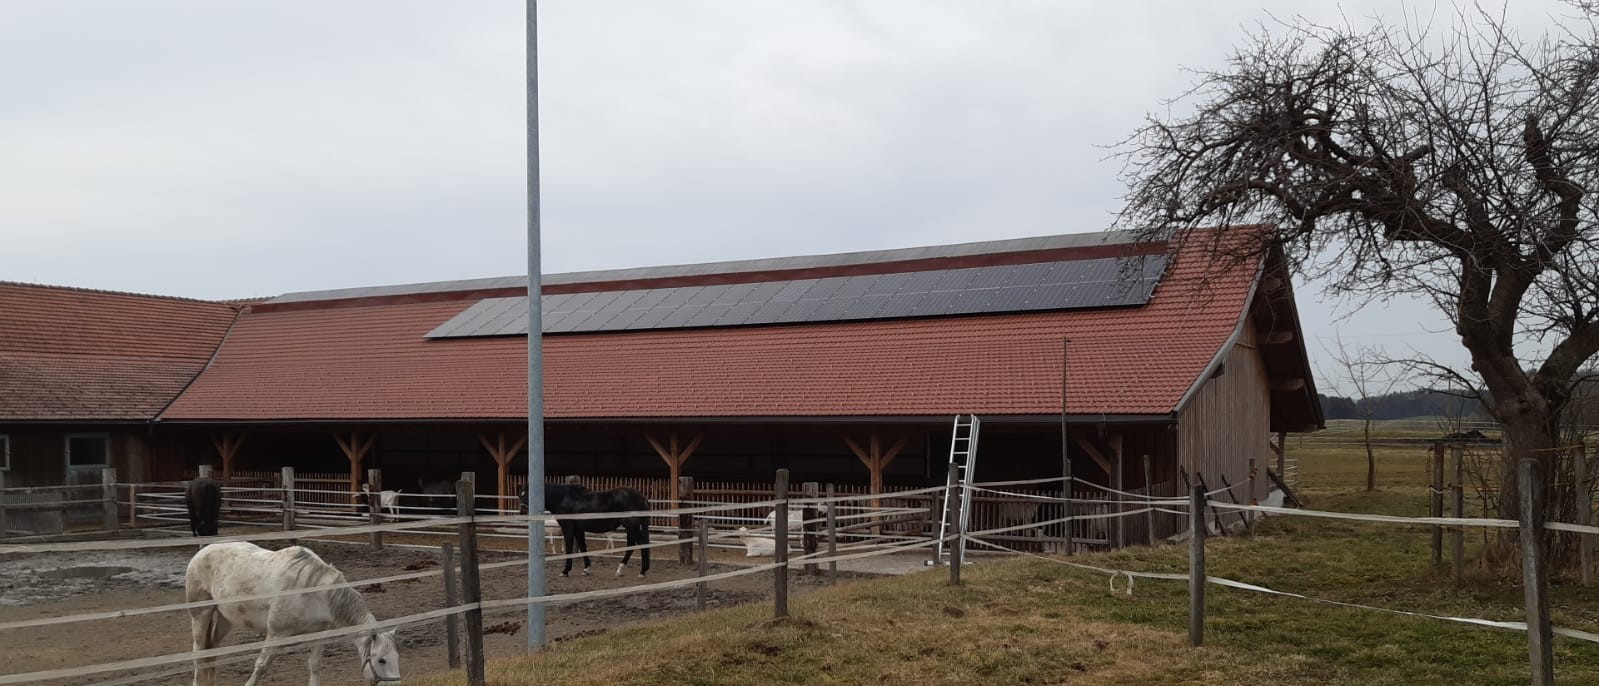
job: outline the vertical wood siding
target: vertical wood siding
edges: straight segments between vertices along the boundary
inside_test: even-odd
[[[1222,488],[1222,474],[1233,484],[1248,480],[1248,462],[1252,457],[1260,467],[1268,464],[1270,425],[1270,382],[1256,344],[1253,322],[1245,322],[1243,334],[1225,359],[1225,373],[1206,382],[1178,416],[1178,446],[1180,462],[1190,474],[1202,474],[1211,489]],[[1253,495],[1244,486],[1234,491],[1241,502],[1246,502],[1250,497],[1263,498],[1266,492],[1264,472],[1260,473]]]

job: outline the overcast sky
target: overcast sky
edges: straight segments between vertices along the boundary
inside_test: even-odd
[[[1123,192],[1107,149],[1192,80],[1182,67],[1218,66],[1249,25],[1297,14],[1328,22],[1400,11],[1393,2],[1112,0],[702,1],[545,0],[540,7],[544,272],[555,272],[891,248],[1107,229]],[[0,14],[0,279],[208,298],[525,273],[523,1],[261,0],[255,2],[6,0]],[[1313,358],[1334,336],[1403,353],[1413,347],[1455,364],[1464,358],[1446,322],[1424,305],[1392,302],[1338,321],[1350,308],[1321,300],[1317,283],[1298,283],[1300,307]],[[1515,0],[1512,23],[1540,33],[1570,11],[1549,0]],[[1409,11],[1448,20],[1451,4],[1415,3]]]

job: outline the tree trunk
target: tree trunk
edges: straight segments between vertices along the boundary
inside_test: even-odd
[[[1555,496],[1552,488],[1561,469],[1556,449],[1557,436],[1555,419],[1534,411],[1501,417],[1504,445],[1498,468],[1499,497],[1497,503],[1497,517],[1514,520],[1520,517],[1520,499],[1517,486],[1517,465],[1521,459],[1535,459],[1539,465],[1538,473],[1543,483],[1535,485],[1547,496],[1542,499],[1546,521],[1560,521],[1558,510],[1562,504],[1561,498]],[[1490,562],[1499,565],[1520,565],[1519,541],[1516,528],[1501,531],[1494,545],[1485,551]],[[1553,532],[1545,532],[1544,546],[1549,555],[1552,571],[1560,568],[1565,558],[1556,551],[1557,538]]]
[[[1364,423],[1364,441],[1368,462],[1367,466],[1366,491],[1370,492],[1375,490],[1375,460],[1371,438],[1371,433],[1372,417],[1368,415]]]

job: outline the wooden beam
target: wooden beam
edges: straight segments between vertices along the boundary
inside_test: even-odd
[[[704,433],[697,433],[685,446],[680,442],[678,433],[674,431],[669,436],[665,445],[653,436],[646,434],[646,439],[667,465],[669,469],[669,493],[672,500],[676,501],[680,499],[680,483],[682,467],[703,442]]]
[[[245,435],[241,433],[224,432],[212,437],[212,444],[217,451],[222,463],[222,481],[230,480],[233,469],[234,459],[245,441]]]
[[[1071,434],[1072,440],[1103,470],[1107,477],[1111,477],[1114,473],[1112,463],[1099,448],[1091,441],[1087,440],[1076,434]]]
[[[1305,388],[1306,382],[1304,378],[1292,378],[1288,379],[1280,379],[1272,381],[1272,391],[1282,391],[1287,392],[1301,390]]]
[[[1296,336],[1294,331],[1289,330],[1287,331],[1273,331],[1265,333],[1261,338],[1261,342],[1265,344],[1277,345],[1289,343],[1295,340]]]

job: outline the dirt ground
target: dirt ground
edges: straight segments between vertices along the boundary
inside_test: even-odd
[[[183,602],[183,572],[194,548],[0,557],[0,622]],[[0,675],[87,665],[181,652],[190,649],[189,620],[182,611],[78,623],[0,631]],[[628,623],[693,612],[697,608],[693,585],[664,591],[595,600],[549,608],[548,635],[553,640],[607,630]],[[307,540],[306,544],[353,580],[401,574],[406,569],[435,569],[440,556],[435,551],[391,546],[376,552],[366,546]],[[553,594],[628,586],[695,576],[695,567],[678,565],[673,549],[657,549],[648,581],[637,578],[637,557],[625,577],[614,576],[615,558],[596,557],[592,576],[559,577],[558,562],[547,569],[549,592]],[[443,607],[442,576],[360,588],[370,610],[381,620]],[[443,622],[399,628],[403,674],[419,674],[447,668]],[[708,599],[710,607],[769,601],[772,591],[772,574],[763,573],[712,582]],[[488,656],[518,654],[525,645],[520,608],[484,617],[485,626],[502,630],[485,636]],[[360,684],[354,647],[342,641],[326,645],[321,671],[324,684]],[[525,570],[514,567],[483,572],[482,584],[484,600],[525,597]],[[262,684],[303,684],[306,680],[305,650],[279,653]],[[252,658],[220,666],[219,683],[242,683],[252,667]],[[789,586],[795,594],[821,586],[823,578],[792,574]],[[121,673],[51,682],[57,684],[99,684],[132,675]],[[187,673],[140,682],[150,684],[189,684],[191,676]],[[258,640],[261,636],[235,632],[226,640],[228,645]],[[512,554],[484,553],[482,563],[514,559]],[[711,566],[712,573],[736,568],[720,561]]]

